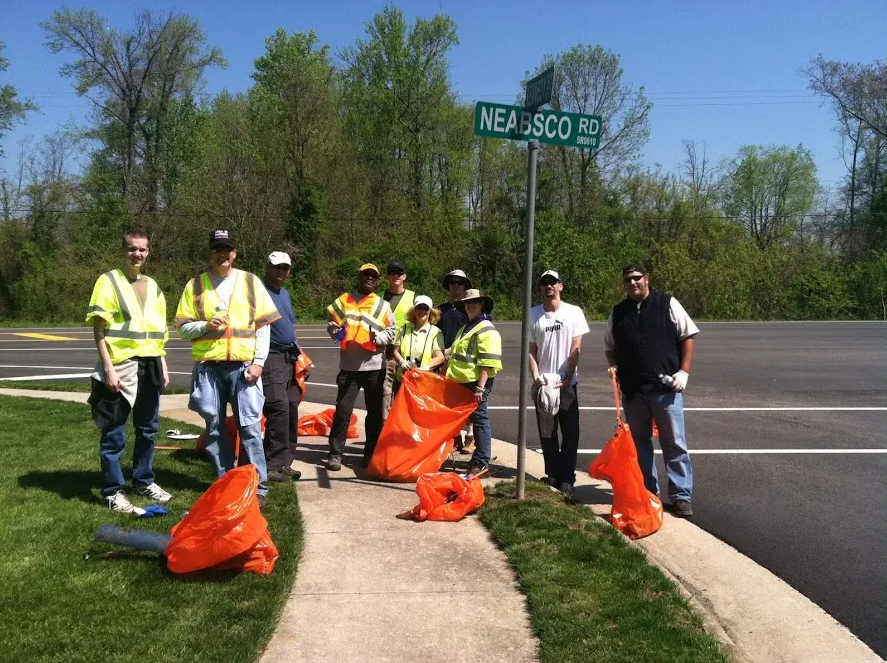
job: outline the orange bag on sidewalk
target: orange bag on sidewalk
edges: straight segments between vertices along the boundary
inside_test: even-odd
[[[440,469],[453,447],[453,439],[476,408],[473,392],[459,384],[434,373],[412,369],[403,374],[403,381],[381,433],[367,472],[369,476],[396,482],[413,482],[423,475]]]
[[[479,477],[468,480],[456,472],[428,473],[419,477],[415,488],[421,502],[411,510],[399,515],[404,519],[411,519],[421,522],[426,520],[441,521],[458,521],[481,507],[485,499],[482,485]]]
[[[641,470],[638,463],[637,451],[628,425],[622,421],[620,413],[620,401],[615,374],[611,374],[616,402],[617,426],[615,433],[589,467],[589,474],[594,478],[608,481],[612,485],[613,499],[611,511],[611,522],[620,531],[632,539],[642,538],[658,531],[663,524],[663,508],[660,498],[646,489]]]
[[[298,436],[318,436],[323,437],[329,435],[332,423],[335,413],[335,408],[331,408],[314,415],[306,415],[298,419]],[[347,439],[352,439],[360,437],[357,431],[357,417],[352,413],[347,434]]]
[[[172,540],[165,549],[169,571],[176,573],[187,573],[203,569],[233,569],[270,575],[279,556],[268,530],[267,523],[259,508],[257,493],[259,479],[254,465],[245,465],[225,473],[196,501],[184,519],[171,530]]]

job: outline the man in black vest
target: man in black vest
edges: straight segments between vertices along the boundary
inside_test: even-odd
[[[649,288],[649,279],[642,267],[632,264],[623,268],[623,282],[627,297],[613,308],[605,337],[605,354],[611,370],[616,372],[623,395],[624,413],[637,449],[639,463],[647,489],[658,496],[658,482],[652,442],[652,421],[656,421],[668,480],[668,493],[673,514],[680,517],[692,517],[692,469],[685,439],[682,392],[686,388],[694,352],[694,336],[700,332],[676,298]]]

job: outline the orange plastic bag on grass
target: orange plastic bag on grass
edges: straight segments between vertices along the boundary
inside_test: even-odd
[[[428,473],[419,477],[415,488],[421,502],[411,510],[401,514],[400,518],[411,519],[421,522],[426,520],[439,521],[458,521],[482,506],[485,498],[480,478],[467,479],[455,472]]]
[[[234,569],[270,575],[279,556],[268,530],[267,522],[259,509],[257,497],[258,475],[253,465],[245,465],[225,473],[197,500],[185,518],[171,530],[172,539],[165,550],[168,567],[172,572],[182,574],[204,569]]]
[[[334,415],[335,415],[335,408],[331,408],[314,415],[306,415],[298,419],[298,432],[299,436],[318,436],[323,437],[329,435]],[[360,437],[357,431],[357,417],[352,413],[347,434],[347,439],[352,439]]]
[[[436,374],[412,369],[403,374],[403,381],[384,425],[367,471],[368,476],[395,482],[411,482],[430,472],[436,472],[440,469],[453,447],[453,439],[476,408],[473,392],[460,384]]]
[[[617,414],[617,429],[613,436],[589,466],[589,474],[594,478],[608,481],[612,485],[613,499],[611,511],[611,522],[620,531],[633,539],[642,538],[658,531],[663,524],[663,507],[660,499],[645,488],[642,472],[638,463],[637,451],[628,425],[622,421],[620,414],[620,400],[615,375],[612,375]]]

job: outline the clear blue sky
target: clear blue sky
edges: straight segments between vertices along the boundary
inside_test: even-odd
[[[643,163],[676,170],[682,158],[682,140],[692,139],[706,144],[710,158],[732,156],[744,143],[803,145],[812,151],[825,185],[843,180],[845,168],[840,159],[831,110],[810,94],[800,68],[820,52],[829,59],[865,63],[884,58],[887,45],[887,4],[882,0],[626,0],[603,2],[576,0],[399,0],[409,20],[442,12],[457,21],[460,43],[449,56],[453,86],[464,102],[483,100],[513,103],[525,72],[535,68],[545,53],[556,54],[580,43],[598,44],[620,55],[626,81],[644,87],[655,105],[651,118],[651,138],[642,155]],[[208,71],[207,92],[246,90],[254,61],[264,50],[264,39],[280,26],[290,32],[314,30],[335,52],[364,35],[365,25],[385,3],[333,0],[319,2],[258,0],[237,2],[200,0],[175,3],[157,0],[149,4],[156,11],[177,10],[199,19],[210,43],[221,48],[229,63],[228,69]],[[0,79],[0,83],[11,83],[42,108],[4,138],[7,169],[22,137],[48,134],[70,118],[83,123],[90,103],[73,93],[71,82],[57,74],[65,56],[50,54],[38,24],[64,3],[37,0],[3,0],[0,34],[11,67]],[[129,28],[134,12],[150,3],[118,0],[96,0],[85,5],[104,15],[112,26]]]

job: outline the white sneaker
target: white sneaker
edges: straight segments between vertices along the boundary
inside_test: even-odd
[[[172,496],[155,483],[152,484],[138,488],[136,492],[141,495],[148,497],[153,500],[160,502],[168,502]]]
[[[105,498],[109,509],[115,512],[124,513],[132,513],[135,508],[130,502],[122,491],[119,491]]]

